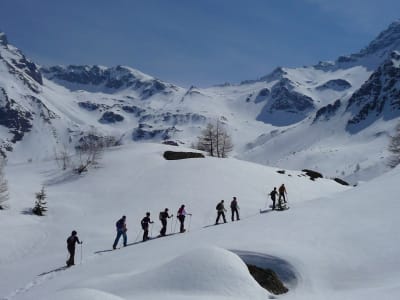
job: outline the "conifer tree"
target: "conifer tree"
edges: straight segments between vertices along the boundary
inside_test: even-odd
[[[47,210],[47,205],[46,207],[47,202],[44,200],[48,197],[47,196],[43,185],[41,191],[36,193],[35,195],[36,197],[35,206],[32,210],[33,213],[39,216],[43,216],[44,214]]]

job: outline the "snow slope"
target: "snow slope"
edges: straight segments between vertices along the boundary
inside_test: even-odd
[[[297,170],[279,174],[276,169],[233,159],[193,159],[178,161],[167,161],[162,158],[163,151],[172,147],[153,144],[135,143],[108,151],[99,167],[80,177],[58,171],[53,162],[39,163],[8,164],[7,171],[12,201],[10,210],[0,212],[2,220],[0,247],[0,299],[159,299],[267,299],[269,293],[261,289],[250,276],[241,260],[229,250],[260,253],[269,257],[271,265],[278,265],[278,260],[291,265],[297,280],[288,284],[290,291],[279,298],[295,299],[398,299],[400,292],[399,243],[395,238],[398,226],[396,194],[400,171],[396,169],[368,183],[351,188],[342,186],[331,180],[323,179],[312,181]],[[193,215],[189,232],[149,241],[145,243],[133,244],[141,237],[140,222],[146,211],[150,211],[155,222],[151,235],[156,235],[160,227],[157,217],[159,211],[168,206],[173,214],[183,202]],[[228,203],[232,196],[238,196],[242,221],[217,226],[205,227],[215,222],[215,205],[222,198]],[[289,211],[258,214],[259,209],[266,206],[266,193],[282,183],[287,186],[290,206]],[[65,264],[66,257],[65,240],[74,228],[83,242],[83,259],[80,265],[80,245],[77,249],[76,266],[64,271],[49,272]],[[39,190],[42,183],[47,185],[49,211],[46,217],[41,218],[27,214],[25,210],[33,205],[33,194]],[[127,215],[129,247],[109,252],[115,234],[114,223],[123,214]],[[171,220],[167,231],[173,230],[175,220]],[[385,194],[385,206],[381,199],[383,190]]]

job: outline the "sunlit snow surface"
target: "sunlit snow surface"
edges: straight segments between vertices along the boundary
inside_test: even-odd
[[[397,238],[399,225],[398,213],[400,206],[398,199],[400,171],[396,169],[370,182],[354,187],[344,187],[329,179],[318,179],[314,182],[300,172],[287,170],[285,174],[278,174],[276,169],[232,159],[217,159],[213,158],[165,161],[161,154],[172,147],[153,144],[133,144],[107,151],[99,167],[80,177],[59,171],[54,162],[40,163],[9,164],[6,170],[11,191],[10,210],[0,211],[2,225],[0,229],[0,299],[160,299],[267,299],[269,293],[259,287],[247,272],[244,264],[237,255],[228,250],[260,253],[290,264],[297,284],[289,285],[290,292],[279,297],[284,299],[400,299],[400,244]],[[150,233],[155,237],[160,229],[157,213],[168,206],[174,215],[181,204],[186,204],[187,211],[194,215],[186,220],[188,232],[135,244],[141,237],[140,220],[148,210],[155,222]],[[259,214],[259,209],[268,206],[267,193],[282,182],[287,186],[290,207],[288,211]],[[224,198],[228,207],[232,196],[238,196],[242,221],[231,223],[228,210],[228,224],[205,227],[215,222],[217,202]],[[50,272],[64,266],[67,256],[65,240],[74,228],[84,242],[83,247],[77,246],[76,265],[70,269]],[[46,217],[37,217],[29,214],[27,209],[33,206],[35,192],[39,191],[43,183],[47,184],[49,210]],[[115,223],[124,213],[127,217],[129,247],[109,252],[115,236]],[[168,221],[168,232],[178,229],[175,218]]]

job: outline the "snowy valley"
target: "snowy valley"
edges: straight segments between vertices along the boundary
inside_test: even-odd
[[[400,21],[396,21],[359,53],[339,57],[335,62],[321,62],[313,66],[294,68],[279,67],[265,77],[236,84],[184,88],[158,79],[126,66],[40,66],[29,60],[20,50],[9,43],[5,34],[0,32],[0,153],[7,161],[5,172],[10,195],[6,210],[0,210],[1,227],[0,254],[0,300],[38,299],[84,300],[151,299],[335,299],[398,299],[400,294],[400,244],[397,240],[400,168],[388,168],[388,145],[400,115]],[[233,139],[234,149],[229,158],[206,157],[170,161],[163,158],[164,151],[198,151],[191,148],[207,124],[217,120],[225,125]],[[114,144],[106,149],[98,163],[80,175],[70,168],[62,170],[54,158],[64,150],[74,156],[77,144],[94,134],[113,138]],[[262,288],[250,274],[245,263],[272,269],[288,289],[287,293],[276,295]],[[161,228],[158,213],[167,207],[175,217],[168,220],[167,232],[173,235],[141,242],[142,231],[140,220],[150,211],[153,222],[150,235],[156,238]],[[271,211],[268,193],[285,183],[290,209],[283,211]],[[123,215],[127,216],[128,246],[112,251],[115,235],[115,222]],[[65,239],[75,229],[83,243],[77,247],[74,267],[63,268],[67,255]],[[43,185],[46,189],[48,210],[42,218],[31,213],[35,195]],[[193,215],[186,218],[186,232],[178,234],[176,212],[183,203]],[[216,204],[225,199],[228,223],[215,226]],[[241,221],[230,222],[229,203],[233,196],[239,199]],[[324,177],[312,180],[302,169],[320,171]],[[332,179],[339,177],[355,185],[343,185]],[[179,146],[166,145],[165,141]]]

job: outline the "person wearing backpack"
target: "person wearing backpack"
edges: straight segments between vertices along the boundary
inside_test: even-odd
[[[223,217],[224,223],[227,223],[225,216],[226,208],[225,210],[224,204],[224,200],[222,200],[217,204],[216,208],[217,212],[217,218],[215,224],[216,225],[217,225],[221,216]]]
[[[143,238],[143,242],[147,241],[149,239],[148,235],[149,231],[149,224],[153,224],[154,222],[150,220],[150,212],[146,212],[146,216],[141,220],[141,224],[143,231],[144,229]]]
[[[178,209],[177,216],[177,217],[180,223],[180,233],[182,233],[186,231],[184,227],[185,216],[188,215],[190,215],[191,217],[192,214],[186,212],[185,207],[185,205],[180,205],[182,206]]]
[[[159,236],[164,236],[166,235],[167,225],[167,218],[169,218],[173,217],[173,215],[169,215],[168,210],[168,208],[165,208],[165,210],[161,212],[160,211],[159,218],[162,224],[162,228]]]
[[[71,234],[72,235],[67,238],[67,248],[70,255],[69,259],[66,261],[67,267],[74,265],[74,263],[75,247],[76,243],[81,244],[83,243],[83,241],[79,241],[79,239],[75,230],[73,230]]]
[[[114,242],[113,247],[114,251],[115,250],[121,236],[123,236],[123,246],[126,247],[127,243],[127,236],[126,231],[127,233],[126,220],[126,216],[121,216],[123,217],[116,222],[116,227],[117,235]]]
[[[277,189],[276,191],[276,187],[274,187],[273,191],[270,192],[269,196],[270,196],[273,203],[272,206],[272,210],[276,210],[275,209],[276,196],[278,195]]]
[[[239,209],[240,209],[238,204],[237,201],[236,197],[233,197],[233,199],[230,204],[231,212],[231,217],[232,223],[234,220],[234,216],[236,213],[236,219],[239,220],[240,220],[239,215]]]
[[[286,195],[287,195],[286,189],[284,184],[282,184],[279,189],[279,196],[278,201],[279,209],[280,209],[284,208],[282,207],[282,203],[281,199],[283,198],[283,203],[287,203],[286,199]]]

